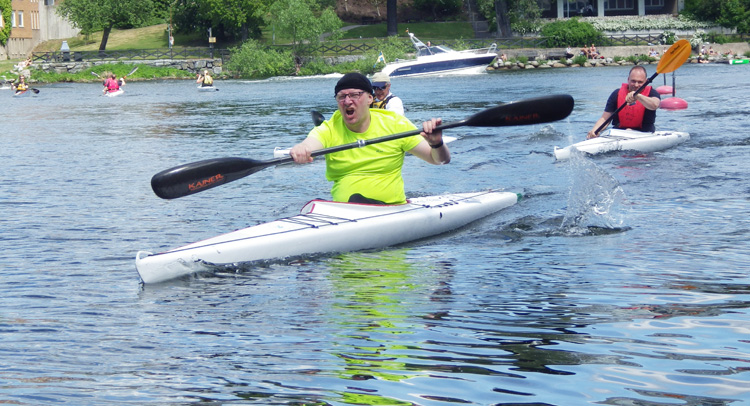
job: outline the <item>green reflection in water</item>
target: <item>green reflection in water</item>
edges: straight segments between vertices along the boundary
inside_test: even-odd
[[[429,375],[422,371],[416,371],[400,359],[408,356],[398,355],[397,351],[415,349],[404,343],[404,338],[425,327],[421,324],[414,324],[409,320],[414,311],[408,307],[410,302],[403,300],[428,291],[419,279],[426,272],[433,276],[434,263],[419,264],[408,257],[409,248],[368,253],[349,253],[331,260],[329,274],[337,297],[333,308],[342,310],[335,318],[349,332],[339,336],[336,346],[342,349],[333,355],[345,362],[345,366],[338,374],[339,378],[358,381],[376,380],[398,382],[417,377],[425,377]],[[410,405],[414,403],[371,393],[339,392],[344,403],[374,405]],[[376,390],[350,387],[354,389],[371,392]],[[434,281],[430,280],[426,283],[431,285]]]

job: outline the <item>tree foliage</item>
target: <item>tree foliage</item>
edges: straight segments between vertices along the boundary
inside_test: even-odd
[[[263,22],[262,14],[265,3],[261,0],[202,0],[198,2],[190,0],[177,0],[175,4],[172,18],[176,31],[183,33],[206,32],[211,27],[213,36],[225,39],[238,39],[244,41],[250,38],[261,38],[261,26]]]
[[[11,0],[0,0],[0,10],[1,14],[0,17],[4,23],[2,29],[0,29],[0,45],[5,45],[10,35],[11,27],[10,23],[12,16],[12,9]]]
[[[462,2],[461,0],[413,0],[414,7],[423,11],[430,12],[435,20],[455,15],[461,12]]]
[[[741,33],[750,33],[750,0],[686,0],[683,13],[688,15],[700,21],[713,22],[723,27],[736,29]]]
[[[292,39],[292,48],[294,55],[300,55],[303,51],[303,44],[315,44],[319,43],[323,34],[330,33],[329,39],[339,39],[341,34],[340,29],[343,23],[338,17],[333,9],[329,7],[321,10],[315,0],[276,0],[269,8],[266,17],[266,22],[276,31]]]
[[[536,31],[538,26],[541,15],[541,9],[535,0],[477,0],[477,4],[479,11],[489,22],[491,29],[497,29],[497,22],[507,18],[514,33],[524,34]],[[507,15],[502,14],[506,11],[507,9]]]
[[[99,30],[103,31],[102,40],[99,50],[105,50],[110,31],[115,27],[126,28],[138,27],[150,20],[154,8],[152,0],[64,0],[57,8],[57,13],[62,17],[67,19],[75,27],[79,28],[83,34],[89,34]]]

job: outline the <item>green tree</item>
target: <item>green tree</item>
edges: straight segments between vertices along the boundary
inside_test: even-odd
[[[251,37],[256,38],[260,37],[260,26],[263,22],[262,15],[263,4],[261,0],[202,0],[200,3],[200,12],[210,20],[213,26],[220,26],[230,35],[243,41]]]
[[[154,8],[151,0],[66,0],[58,4],[57,12],[60,16],[69,20],[72,25],[80,29],[83,34],[89,34],[99,30],[103,30],[102,39],[99,49],[101,51],[105,50],[109,35],[115,26],[122,26],[137,27],[150,20]]]
[[[541,9],[535,0],[477,0],[477,5],[480,12],[489,22],[491,29],[496,29],[504,36],[510,36],[505,31],[508,21],[513,32],[523,34],[536,31],[541,13]]]
[[[176,0],[174,7],[173,20],[176,31],[188,34],[198,32],[203,33],[212,28],[212,35],[224,39],[231,39],[245,41],[251,38],[260,38],[263,21],[262,12],[265,5],[263,0],[203,0],[198,2],[191,0]]]
[[[313,45],[319,43],[324,33],[330,33],[329,39],[338,39],[341,35],[340,29],[343,24],[331,7],[320,10],[315,0],[277,0],[269,7],[266,19],[267,24],[273,26],[275,30],[292,40],[292,52],[296,57],[303,53],[303,46],[307,44]]]
[[[699,21],[713,22],[727,28],[732,28],[741,33],[750,33],[750,0],[686,0],[683,13]]]
[[[413,5],[418,9],[423,11],[430,12],[435,20],[449,16],[455,15],[461,11],[462,4],[462,0],[413,0]]]
[[[11,29],[11,24],[8,23],[11,21],[12,15],[12,9],[11,0],[0,0],[0,17],[4,23],[2,29],[0,29],[0,45],[5,45],[9,37]]]

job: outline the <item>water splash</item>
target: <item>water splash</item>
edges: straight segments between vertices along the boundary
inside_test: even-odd
[[[576,151],[567,164],[571,181],[566,212],[561,227],[574,234],[601,234],[623,229],[625,220],[625,209],[623,203],[626,199],[625,194],[618,181],[597,165],[591,160]]]

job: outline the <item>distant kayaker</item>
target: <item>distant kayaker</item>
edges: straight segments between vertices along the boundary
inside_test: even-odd
[[[357,148],[326,154],[326,178],[334,182],[331,192],[334,201],[379,204],[402,204],[406,202],[403,179],[401,174],[405,152],[409,152],[432,164],[438,165],[450,163],[450,153],[443,141],[442,131],[433,129],[443,122],[439,117],[423,122],[422,134]],[[290,154],[297,164],[313,162],[311,153],[316,150],[356,142],[361,139],[372,139],[388,135],[416,130],[414,124],[403,116],[387,110],[369,108],[373,100],[373,90],[371,82],[361,73],[347,73],[336,83],[334,96],[339,108],[331,118],[310,131],[306,139],[292,148]]]
[[[382,72],[379,72],[372,76],[371,82],[374,92],[375,100],[371,106],[373,108],[379,108],[395,112],[401,115],[404,115],[403,101],[398,97],[392,94],[390,91],[391,86],[390,77],[386,74]]]
[[[16,94],[21,93],[29,89],[28,85],[25,80],[25,77],[21,74],[18,79],[18,83],[12,85],[12,88]]]
[[[629,73],[627,83],[623,83],[620,88],[612,92],[607,101],[603,114],[597,121],[587,135],[587,139],[598,137],[596,130],[610,118],[620,105],[627,104],[612,120],[613,127],[620,129],[633,129],[646,132],[655,132],[655,125],[656,111],[660,106],[660,94],[650,86],[646,86],[642,92],[634,94],[647,80],[646,69],[642,66],[634,66]]]
[[[113,73],[105,80],[104,85],[104,92],[107,93],[112,93],[117,91],[120,90],[120,87],[117,80],[116,79],[116,75]]]
[[[200,83],[202,87],[212,86],[213,84],[213,79],[208,70],[204,70],[203,75],[199,74],[196,83]]]

